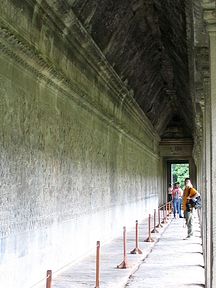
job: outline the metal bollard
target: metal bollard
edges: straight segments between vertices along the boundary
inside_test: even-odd
[[[124,258],[122,262],[120,263],[122,264],[117,265],[117,268],[122,269],[130,268],[129,267],[126,251],[127,242],[126,237],[126,228],[124,225],[123,230],[123,240],[124,254]]]
[[[159,228],[164,226],[161,224],[160,217],[160,206],[158,209],[158,225],[155,227]]]
[[[165,206],[163,204],[163,219],[162,223],[164,224],[168,222],[167,221],[165,213]]]
[[[47,270],[46,279],[46,288],[51,288],[52,280],[52,270]]]
[[[151,214],[149,214],[148,225],[148,235],[149,235],[147,239],[143,241],[146,242],[154,242],[154,240],[151,236]]]
[[[100,288],[100,241],[97,241],[96,248],[96,284],[95,288]]]
[[[141,249],[139,247],[138,240],[139,242],[138,238],[139,240],[138,225],[138,220],[136,220],[136,247],[129,253],[132,254],[142,254],[143,253]]]
[[[171,215],[170,206],[170,202],[167,202],[166,205],[166,218],[168,221]]]
[[[165,219],[167,223],[168,221],[168,217],[167,206],[166,204],[165,215]]]
[[[167,216],[171,215],[170,214],[170,202],[167,202]]]
[[[156,209],[154,209],[154,227],[151,232],[152,233],[159,233],[159,232],[156,228]]]
[[[170,215],[172,214],[172,202],[169,203]]]

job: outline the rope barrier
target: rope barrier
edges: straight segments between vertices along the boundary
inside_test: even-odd
[[[172,212],[172,206],[171,202],[168,202],[158,207],[158,225],[156,225],[156,209],[154,209],[154,227],[152,231],[151,230],[151,214],[149,214],[148,221],[148,236],[146,240],[143,241],[145,242],[154,242],[154,240],[151,236],[151,233],[159,233],[157,229],[156,228],[162,227],[164,226],[160,224],[162,223],[167,223],[167,214]],[[126,232],[126,228],[124,225],[123,230],[123,260],[118,266],[117,264],[117,268],[121,269],[125,269],[130,267],[127,256],[127,241]],[[95,288],[100,288],[100,241],[97,241],[96,246],[96,284]],[[136,232],[135,248],[129,253],[132,254],[140,254],[144,253],[142,251],[139,247],[139,231],[138,220],[136,220]],[[46,288],[52,288],[52,270],[47,270],[46,277]],[[161,211],[163,208],[163,220],[161,223]]]

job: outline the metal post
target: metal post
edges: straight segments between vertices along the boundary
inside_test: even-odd
[[[100,241],[97,241],[96,248],[96,284],[95,288],[100,288]]]
[[[154,242],[154,240],[151,236],[151,214],[149,214],[148,223],[148,235],[149,235],[147,239],[146,238],[145,242]]]
[[[173,207],[172,200],[170,203],[170,214],[172,214]]]
[[[52,280],[52,270],[47,270],[46,279],[46,288],[51,288]]]
[[[158,209],[158,225],[156,227],[158,228],[163,227],[163,226],[160,221],[160,206]]]
[[[137,239],[139,239],[138,226],[138,220],[136,220],[136,247],[129,253],[132,254],[142,254],[143,253],[141,249],[139,247],[139,243],[138,245],[139,240]]]
[[[163,219],[162,223],[164,224],[167,223],[165,213],[165,206],[163,204]]]
[[[123,230],[123,240],[124,254],[124,258],[122,262],[120,263],[122,264],[117,265],[117,268],[122,269],[130,268],[129,267],[126,251],[126,247],[127,243],[125,242],[127,242],[126,235],[126,228],[124,225]]]
[[[168,207],[168,215],[170,215],[170,202],[167,203]]]
[[[154,209],[154,227],[152,231],[150,232],[153,233],[159,233],[159,232],[156,228],[156,209]]]

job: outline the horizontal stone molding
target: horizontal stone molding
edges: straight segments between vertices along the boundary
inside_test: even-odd
[[[191,157],[192,155],[193,145],[193,141],[190,139],[180,139],[176,140],[170,139],[164,139],[164,140],[160,142],[160,156],[167,157]]]

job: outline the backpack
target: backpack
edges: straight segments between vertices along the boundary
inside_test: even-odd
[[[202,197],[198,196],[195,198],[190,199],[190,203],[193,208],[198,209],[202,208],[202,203],[201,198]]]

